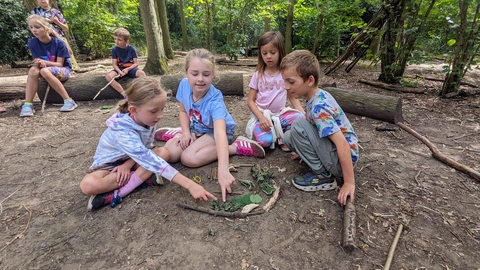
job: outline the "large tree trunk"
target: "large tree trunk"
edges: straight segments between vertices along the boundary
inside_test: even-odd
[[[144,71],[151,74],[165,74],[168,69],[168,65],[163,46],[162,34],[162,30],[158,27],[157,20],[155,10],[155,5],[154,0],[140,0],[140,10],[146,36],[147,42],[148,54],[147,61],[144,68]]]
[[[183,0],[179,0],[179,7],[181,23],[182,33],[182,48],[183,50],[187,50],[188,46],[188,38],[186,22],[184,11],[184,4]]]
[[[287,54],[291,52],[292,50],[293,29],[294,4],[295,5],[297,1],[297,0],[290,0],[289,3],[287,15],[286,24],[285,43],[285,49]]]
[[[218,73],[218,79],[213,82],[214,86],[222,92],[225,96],[229,95],[244,96],[243,75],[239,73]],[[175,74],[173,75],[163,75],[160,80],[162,87],[166,90],[172,90],[172,96],[175,97],[177,92],[180,81],[184,78],[184,74]]]
[[[399,0],[394,0],[389,7],[386,7],[387,11],[387,20],[385,24],[385,31],[382,37],[381,54],[380,56],[381,60],[381,73],[378,79],[382,82],[391,84],[399,82],[400,78],[396,77],[395,71],[396,67],[396,50],[395,50],[398,39],[397,38],[401,27],[402,29],[404,19],[402,15],[405,9],[405,1]]]
[[[324,5],[323,4],[321,9],[319,6],[318,0],[315,0],[315,5],[318,13],[317,20],[316,35],[315,33],[314,43],[312,49],[312,53],[316,55],[317,48],[320,35],[323,29],[323,25],[324,17],[323,12],[324,14]]]
[[[480,29],[477,18],[480,10],[480,5],[477,5],[476,10],[471,23],[467,21],[468,6],[470,2],[459,0],[459,5],[460,25],[457,31],[456,42],[452,62],[449,71],[446,76],[442,88],[441,95],[445,96],[446,94],[458,91],[460,85],[465,73],[471,59],[470,55],[473,51],[477,51],[479,46],[476,42],[471,41],[477,39]]]
[[[157,0],[156,2],[157,10],[157,14],[159,19],[158,23],[160,26],[162,32],[163,42],[165,54],[168,59],[174,59],[174,54],[171,43],[170,34],[168,26],[168,21],[166,7],[166,1],[164,0]]]
[[[403,121],[401,99],[396,97],[370,93],[360,92],[336,88],[330,87],[325,87],[324,90],[328,91],[335,99],[343,110],[345,112],[380,120],[395,124]]]

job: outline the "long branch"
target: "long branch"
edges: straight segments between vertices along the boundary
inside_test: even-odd
[[[428,139],[418,133],[414,130],[408,126],[402,123],[397,123],[397,125],[418,139],[424,143],[432,152],[432,156],[438,160],[454,168],[467,174],[471,177],[480,182],[480,173],[471,168],[464,165],[456,161],[451,158],[444,155],[440,152],[436,146],[431,143]]]
[[[187,203],[178,202],[177,205],[183,208],[193,210],[204,213],[210,214],[210,215],[226,217],[233,218],[245,218],[248,216],[263,214],[265,211],[262,210],[248,213],[230,212],[219,211],[215,211],[211,209],[199,206],[186,204]]]

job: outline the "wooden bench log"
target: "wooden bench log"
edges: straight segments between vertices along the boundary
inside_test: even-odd
[[[26,84],[22,84],[18,85],[6,85],[0,86],[0,101],[3,101],[17,99],[24,99],[25,97],[25,92]]]
[[[98,91],[108,83],[104,76],[87,76],[84,75],[80,76],[73,76],[65,82],[63,83],[65,88],[72,99],[76,101],[92,101]],[[120,94],[110,86],[107,86],[99,95],[95,100],[116,99],[123,99],[122,95]],[[63,99],[59,96],[57,92],[52,89],[49,92],[46,103],[63,103]],[[42,80],[39,83],[39,87],[37,92],[39,99],[43,102],[47,86],[46,81]],[[125,88],[126,88],[129,82],[134,79],[126,77],[117,81]]]
[[[343,110],[345,112],[380,120],[395,124],[399,122],[403,122],[401,98],[371,93],[361,92],[330,87],[325,87],[324,90],[328,91],[332,95]]]
[[[214,86],[222,92],[224,96],[234,95],[235,96],[244,96],[243,77],[242,73],[221,73],[217,75],[219,79],[214,79],[213,82]],[[172,91],[172,96],[175,97],[177,92],[180,81],[184,78],[184,74],[176,74],[172,75],[165,75],[161,76],[161,84],[164,89]]]

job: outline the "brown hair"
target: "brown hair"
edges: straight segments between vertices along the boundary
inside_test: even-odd
[[[311,76],[313,76],[315,85],[319,83],[318,82],[320,72],[320,68],[319,63],[316,57],[310,51],[306,50],[297,50],[288,54],[282,61],[280,65],[280,70],[284,70],[290,68],[294,68],[302,79],[305,81]]]
[[[268,44],[268,43],[272,43],[277,49],[279,54],[279,59],[277,64],[277,68],[279,68],[282,60],[285,56],[286,55],[283,36],[280,32],[276,31],[278,32],[265,32],[259,39],[257,43],[258,53],[258,55],[257,70],[260,78],[262,76],[264,72],[266,67],[266,63],[263,60],[261,52],[261,47]]]
[[[139,107],[143,105],[155,97],[160,96],[166,95],[166,93],[161,86],[159,81],[152,77],[148,77],[144,76],[144,77],[135,78],[128,86],[124,93],[128,98],[120,101],[117,106],[117,110],[122,113],[128,113],[128,105]]]
[[[32,21],[37,23],[47,30],[49,36],[54,37],[62,41],[66,46],[71,56],[73,56],[73,53],[69,45],[57,32],[53,30],[49,21],[45,18],[44,17],[37,14],[31,14],[27,19],[27,23],[31,22]]]
[[[130,38],[130,34],[128,30],[124,28],[117,28],[114,32],[114,36],[118,36],[122,38],[126,41],[128,41]]]

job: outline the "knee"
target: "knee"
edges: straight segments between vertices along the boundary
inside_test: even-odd
[[[35,66],[33,66],[29,69],[28,76],[31,77],[39,77],[40,73],[40,69]]]
[[[182,164],[188,167],[194,168],[199,167],[203,164],[199,164],[198,159],[197,157],[196,159],[196,155],[188,154],[185,153],[187,152],[183,152],[181,156],[181,160]]]
[[[171,154],[169,150],[168,149],[164,147],[162,147],[154,149],[154,152],[160,157],[164,160],[168,162],[171,157]]]
[[[136,75],[136,77],[142,77],[146,76],[145,72],[141,70],[137,70]]]
[[[94,179],[92,176],[88,175],[86,175],[81,181],[79,186],[81,191],[86,195],[90,195],[94,194],[93,185],[91,184]]]

